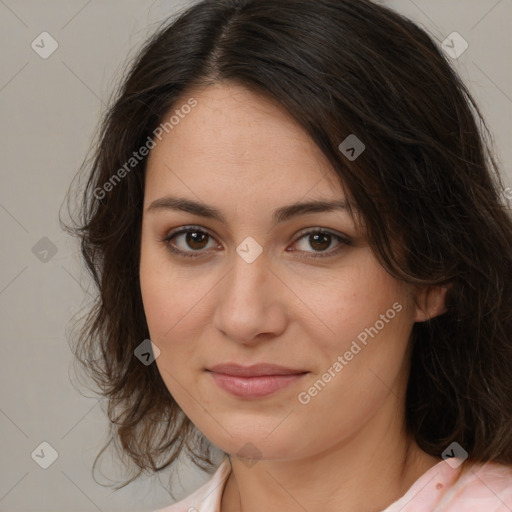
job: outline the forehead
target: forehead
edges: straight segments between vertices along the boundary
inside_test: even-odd
[[[146,190],[148,194],[176,187],[180,190],[192,187],[197,196],[226,195],[230,192],[258,194],[271,194],[276,189],[282,195],[295,199],[311,194],[330,198],[343,196],[342,190],[331,166],[327,159],[305,131],[284,108],[274,101],[235,84],[223,83],[212,85],[205,89],[192,90],[182,96],[164,117],[164,122],[174,115],[172,127],[162,133],[161,140],[155,139],[156,145],[150,152],[146,172]],[[189,104],[196,104],[193,108],[181,108]]]

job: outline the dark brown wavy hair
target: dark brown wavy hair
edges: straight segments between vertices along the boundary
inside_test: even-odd
[[[434,41],[409,19],[368,0],[205,0],[194,3],[160,26],[134,58],[103,119],[93,157],[83,163],[87,182],[75,204],[80,213],[65,229],[80,240],[82,257],[98,291],[97,298],[81,321],[72,346],[77,359],[92,378],[108,404],[110,440],[136,467],[137,473],[119,489],[145,472],[156,472],[170,466],[183,450],[201,469],[212,470],[211,446],[173,400],[154,363],[146,367],[134,354],[134,349],[149,336],[139,285],[140,242],[146,157],[106,192],[104,186],[149,139],[175,103],[193,88],[224,82],[235,83],[279,102],[308,133],[331,163],[337,177],[363,216],[370,245],[384,268],[396,278],[418,286],[450,283],[445,314],[414,325],[411,340],[411,369],[406,398],[406,427],[423,451],[437,457],[455,440],[469,453],[469,461],[495,461],[512,465],[512,221],[502,198],[503,187],[492,149],[492,138],[473,99]],[[338,145],[353,133],[365,144],[366,150],[353,162],[344,156]]]

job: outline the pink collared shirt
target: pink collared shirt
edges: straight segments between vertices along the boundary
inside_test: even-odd
[[[387,507],[384,512],[512,512],[512,466],[506,466],[495,463],[472,464],[462,473],[463,464],[455,468],[446,461],[442,460],[421,476],[402,497]],[[226,456],[210,480],[196,491],[181,501],[154,512],[220,512],[221,499],[223,491],[231,470],[230,462]]]

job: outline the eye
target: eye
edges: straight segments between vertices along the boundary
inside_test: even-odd
[[[352,243],[347,237],[336,234],[321,228],[316,228],[316,229],[301,233],[301,235],[295,243],[299,245],[299,252],[310,253],[300,257],[308,258],[331,257],[340,253],[344,248]],[[327,250],[332,244],[338,242],[335,249]],[[309,252],[308,247],[314,250]],[[293,252],[297,249],[292,249],[291,252]]]
[[[200,257],[209,250],[213,248],[221,248],[215,241],[212,235],[200,227],[194,226],[190,226],[181,228],[169,234],[161,240],[170,252],[179,256],[188,257]],[[307,254],[299,257],[315,259],[321,257],[331,257],[336,255],[342,251],[345,246],[349,246],[352,242],[346,237],[331,232],[321,228],[316,228],[306,232],[302,232],[299,237],[294,243],[294,245],[299,245],[299,249],[286,249],[290,252],[299,252]],[[327,250],[335,243],[335,249]],[[307,250],[312,247],[313,251]]]
[[[180,230],[171,233],[162,240],[162,241],[171,252],[186,257],[198,257],[207,249],[218,247],[218,245],[214,244],[209,246],[208,242],[212,242],[214,239],[209,233],[199,227],[189,226],[189,227],[178,229]]]

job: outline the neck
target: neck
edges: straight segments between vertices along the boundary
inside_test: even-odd
[[[343,510],[347,512],[376,512],[382,510],[401,497],[420,476],[440,460],[421,451],[415,442],[405,434],[403,417],[398,416],[396,404],[386,405],[355,434],[349,439],[344,439],[324,452],[304,457],[259,460],[253,465],[247,465],[246,461],[234,456],[230,457],[232,471],[226,484],[222,498],[221,512],[258,512],[262,510],[275,510],[278,503],[280,512],[314,512],[318,511],[327,512]],[[389,400],[396,402],[396,396],[390,395]]]

